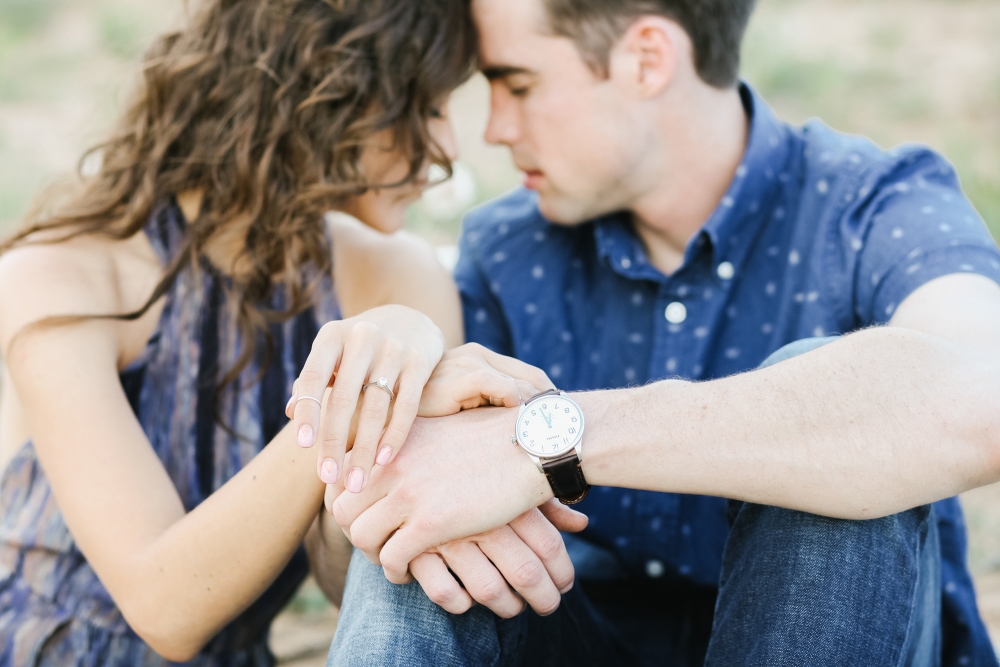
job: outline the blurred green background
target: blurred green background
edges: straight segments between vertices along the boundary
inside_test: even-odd
[[[744,53],[744,73],[784,118],[797,123],[817,116],[839,130],[867,135],[886,148],[909,141],[929,144],[955,163],[965,190],[998,239],[1000,235],[1000,1],[988,0],[761,0],[747,37]],[[133,84],[141,55],[153,36],[184,19],[184,0],[141,2],[118,0],[0,0],[0,233],[17,225],[40,186],[73,169],[83,150],[100,139]],[[486,83],[477,77],[455,95],[451,111],[463,157],[458,179],[430,194],[411,210],[411,228],[444,247],[455,242],[462,210],[506,191],[519,181],[505,150],[486,146],[481,141],[488,105]],[[970,556],[985,616],[1000,634],[1000,487],[988,487],[964,496],[972,539]],[[275,648],[286,664],[319,664],[336,618],[315,588],[306,588],[275,629]]]
[[[926,143],[945,154],[956,165],[966,191],[993,231],[1000,238],[1000,2],[987,0],[762,0],[753,20],[744,50],[744,73],[786,119],[797,123],[816,115],[839,130],[867,135],[887,147],[910,141]],[[72,169],[84,148],[98,141],[132,84],[141,54],[155,34],[184,19],[184,0],[142,3],[119,0],[0,0],[0,232],[19,221],[40,185]],[[455,239],[461,212],[470,204],[487,200],[509,189],[518,179],[504,150],[483,146],[481,138],[487,112],[484,81],[476,79],[456,95],[452,109],[466,170],[452,191],[434,194],[412,210],[412,227],[440,244]]]

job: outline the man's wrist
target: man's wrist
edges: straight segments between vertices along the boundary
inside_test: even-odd
[[[641,465],[636,463],[652,444],[661,452],[669,435],[661,427],[663,415],[673,409],[671,401],[665,399],[665,393],[674,396],[690,387],[690,383],[677,380],[668,380],[640,387],[570,394],[580,406],[587,423],[581,448],[582,470],[589,484],[597,486],[611,486],[627,488],[641,488]]]
[[[619,446],[621,440],[616,434],[618,429],[624,428],[638,397],[634,395],[635,389],[610,390],[578,393],[571,394],[571,398],[580,406],[587,424],[583,437],[581,448],[581,465],[584,476],[589,484],[599,486],[625,486],[619,482],[613,482],[611,478],[619,460],[625,454]]]

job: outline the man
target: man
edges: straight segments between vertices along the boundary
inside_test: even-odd
[[[412,559],[429,548],[499,526],[556,495],[570,501],[596,486],[578,506],[592,521],[579,539],[568,538],[579,581],[555,614],[501,620],[480,606],[459,617],[440,610],[414,588],[383,583],[381,571],[356,557],[331,664],[996,665],[965,568],[965,535],[957,500],[946,497],[1000,478],[1000,254],[942,158],[917,147],[889,151],[814,123],[798,130],[778,121],[762,99],[738,81],[739,46],[753,0],[473,0],[483,71],[491,81],[493,105],[486,139],[510,147],[527,187],[469,215],[457,275],[463,294],[469,339],[542,368],[564,390],[623,389],[532,399],[523,414],[507,409],[474,410],[446,419],[418,421],[397,459],[360,494],[342,494],[334,515],[393,582],[403,582]],[[789,342],[813,338],[780,353],[786,361],[749,373]],[[535,447],[552,437],[554,458]]]

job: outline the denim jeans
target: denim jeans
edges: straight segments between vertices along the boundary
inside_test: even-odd
[[[541,618],[529,610],[514,619],[502,620],[480,605],[461,615],[451,615],[429,601],[417,583],[399,587],[388,582],[381,571],[357,551],[351,561],[338,630],[329,654],[328,667],[438,666],[442,667],[585,666],[603,667],[649,665],[732,667],[748,666],[789,667],[937,667],[940,663],[940,550],[933,508],[925,505],[893,516],[867,521],[844,521],[773,507],[730,501],[731,532],[726,545],[718,591],[684,584],[628,580],[613,554],[569,535],[566,543],[577,570],[577,585],[566,594],[557,613]],[[765,366],[826,344],[830,338],[798,342],[774,353]]]

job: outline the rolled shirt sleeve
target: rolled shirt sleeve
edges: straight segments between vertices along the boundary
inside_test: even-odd
[[[953,168],[942,158],[926,149],[914,149],[913,153],[898,163],[895,169],[880,179],[862,215],[867,216],[864,244],[858,259],[856,281],[856,315],[865,326],[887,323],[901,303],[919,287],[939,277],[962,273],[979,274],[1000,283],[1000,253],[982,219],[962,192]]]

